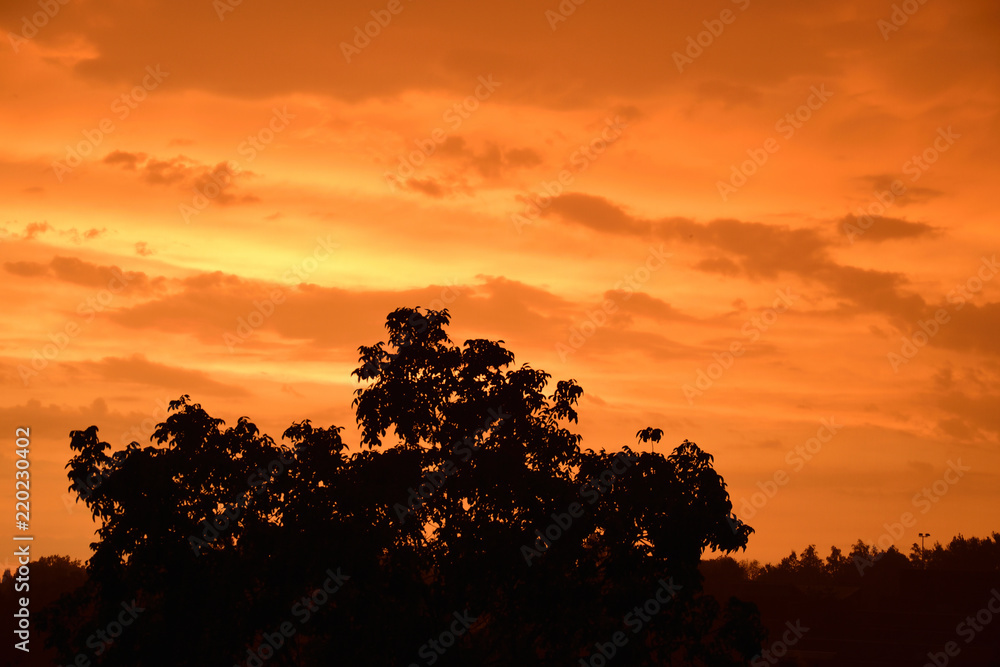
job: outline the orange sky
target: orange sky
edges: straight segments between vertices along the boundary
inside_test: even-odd
[[[0,252],[4,313],[0,334],[4,479],[12,479],[14,426],[32,426],[32,521],[36,556],[59,553],[87,559],[94,528],[83,505],[67,504],[68,431],[96,424],[114,446],[147,439],[166,402],[185,393],[230,424],[245,413],[275,438],[296,419],[354,427],[350,406],[358,346],[384,339],[384,316],[398,306],[449,307],[452,339],[502,338],[521,362],[581,383],[584,447],[618,449],[645,426],[662,427],[670,449],[687,437],[713,454],[741,517],[756,529],[747,556],[772,561],[801,546],[876,541],[909,511],[914,520],[894,531],[904,552],[922,531],[942,540],[999,529],[1000,288],[996,220],[1000,8],[991,0],[821,3],[736,1],[711,3],[509,2],[501,5],[415,0],[278,3],[257,0],[9,1],[1,6]],[[0,498],[13,512],[13,488],[7,481]]]

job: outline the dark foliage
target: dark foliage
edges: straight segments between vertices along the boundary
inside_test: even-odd
[[[87,568],[88,582],[48,613],[52,644],[66,663],[88,648],[87,639],[134,600],[143,611],[100,656],[102,665],[244,665],[252,654],[264,654],[267,665],[370,664],[484,665],[578,664],[622,632],[628,643],[614,649],[620,665],[742,665],[760,651],[763,632],[754,606],[731,599],[723,605],[702,592],[698,563],[706,548],[728,553],[745,547],[752,529],[735,518],[723,478],[714,470],[712,456],[686,440],[670,454],[581,450],[579,436],[569,430],[582,389],[572,381],[558,381],[548,394],[550,375],[525,365],[512,369],[513,355],[498,342],[472,339],[456,347],[445,333],[449,313],[403,308],[387,317],[388,342],[361,348],[355,409],[362,436],[360,449],[348,450],[337,427],[322,428],[305,421],[291,425],[279,445],[244,417],[228,429],[185,395],[175,402],[147,447],[135,443],[113,454],[94,426],[71,434],[70,479],[103,479],[89,495],[72,485],[102,524]],[[294,632],[273,651],[267,650],[283,623]],[[663,431],[647,428],[637,434],[641,442],[658,441]]]

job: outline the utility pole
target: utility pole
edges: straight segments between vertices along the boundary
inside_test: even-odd
[[[921,556],[922,560],[923,568],[926,569],[926,552],[924,546],[924,539],[927,537],[931,537],[929,533],[920,532],[918,535],[921,539]]]

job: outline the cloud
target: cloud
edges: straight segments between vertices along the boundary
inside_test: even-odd
[[[53,231],[54,228],[47,222],[37,223],[39,222],[32,222],[27,225],[24,231],[23,238],[27,240],[32,240],[41,234],[49,231]]]
[[[146,183],[154,185],[169,185],[182,182],[189,179],[193,179],[194,168],[190,166],[186,158],[179,156],[177,158],[162,160],[151,158],[144,164],[142,178]]]
[[[988,441],[996,444],[1000,438],[1000,413],[996,409],[1000,396],[1000,367],[995,363],[988,363],[978,367],[965,367],[956,372],[950,366],[940,369],[934,378],[934,392],[930,400],[933,405],[948,415],[937,422],[938,428],[948,437],[966,441]]]
[[[107,232],[106,228],[99,229],[93,228],[80,232],[75,228],[71,228],[64,231],[60,231],[59,234],[63,236],[69,236],[75,244],[80,244],[84,241],[96,239]]]
[[[435,198],[440,198],[452,191],[431,178],[425,179],[410,178],[404,182],[406,188],[418,192],[422,193]]]
[[[689,219],[674,217],[653,221],[636,218],[605,198],[582,194],[567,194],[556,198],[546,212],[560,216],[567,222],[580,225],[603,233],[638,236],[692,244],[727,253],[728,257],[715,255],[697,264],[701,270],[732,275],[738,272],[752,279],[775,278],[782,271],[813,279],[822,272],[840,268],[833,264],[827,253],[830,243],[818,230],[807,228],[794,229],[790,227],[727,219],[715,220],[702,224]]]
[[[683,218],[647,220],[636,217],[604,198],[585,194],[569,194],[556,198],[547,211],[566,222],[607,234],[667,240],[702,247],[710,256],[693,262],[696,269],[732,278],[744,276],[752,280],[776,280],[785,274],[824,286],[832,296],[841,300],[837,314],[846,315],[870,312],[882,313],[896,329],[908,335],[920,320],[930,319],[939,307],[952,308],[940,294],[926,298],[914,290],[905,274],[838,264],[829,253],[836,243],[824,228],[800,228],[734,220],[715,220],[702,224]],[[1000,328],[1000,304],[989,303],[978,306],[970,303],[964,306],[962,326],[944,326],[931,343],[936,346],[1000,354],[1000,340],[992,333]],[[930,225],[882,217],[868,230],[875,233],[875,240],[932,237],[938,230]],[[875,231],[883,223],[884,229]]]
[[[672,53],[685,50],[687,39],[705,29],[703,22],[718,15],[701,5],[652,5],[631,0],[608,6],[598,4],[579,9],[553,29],[541,7],[532,3],[512,3],[500,11],[483,12],[453,0],[432,6],[408,5],[394,21],[407,26],[403,32],[391,26],[347,62],[342,47],[355,39],[355,29],[370,21],[371,6],[360,0],[343,0],[334,12],[320,0],[303,1],[293,13],[275,5],[242,3],[223,15],[198,0],[152,0],[144,5],[68,6],[34,39],[44,46],[76,41],[90,45],[93,54],[76,66],[80,76],[116,83],[135,79],[137,63],[170,63],[170,72],[192,89],[257,99],[295,93],[330,95],[350,102],[398,95],[408,90],[433,88],[464,96],[470,94],[476,76],[491,73],[504,83],[504,94],[513,101],[565,108],[642,95],[658,95],[682,85],[746,86],[747,92],[723,94],[726,101],[792,80],[826,78],[844,71],[852,57],[870,62],[872,69],[895,77],[902,92],[933,94],[948,89],[948,83],[981,77],[996,50],[990,30],[966,31],[961,42],[935,51],[924,48],[924,40],[896,39],[888,50],[875,29],[875,20],[888,16],[888,8],[858,3],[845,12],[834,6],[801,6],[789,1],[731,7],[737,19],[680,78]],[[936,14],[938,29],[923,28],[935,36],[955,24],[995,25],[997,11],[985,0],[920,10]],[[0,14],[4,26],[15,27],[32,5],[11,3]],[[256,36],[265,26],[274,39],[293,34],[280,49],[258,50]],[[571,48],[582,35],[600,35],[589,49]],[[656,50],[638,47],[644,44],[657,44]],[[213,51],[230,57],[205,57]]]
[[[734,277],[740,275],[741,271],[740,267],[732,260],[726,257],[719,256],[701,260],[696,263],[695,267],[703,271],[711,273],[717,273],[729,277]]]
[[[903,182],[904,191],[900,195],[895,194],[898,189],[898,183],[895,189],[893,185],[900,177],[889,174],[882,174],[861,177],[857,179],[863,183],[866,194],[870,191],[873,199],[878,197],[878,193],[888,193],[893,194],[892,205],[904,206],[925,203],[935,198],[943,196],[944,192],[931,188],[911,185],[907,182]]]
[[[399,290],[348,289],[307,284],[291,286],[248,280],[220,272],[198,274],[176,282],[169,293],[107,313],[104,317],[127,329],[150,330],[193,338],[226,354],[227,344],[242,354],[264,355],[271,361],[325,358],[331,354],[352,359],[358,346],[384,338],[383,325],[386,315],[400,306],[447,307],[465,330],[478,332],[475,337],[500,338],[519,341],[522,347],[552,346],[568,337],[571,327],[584,319],[588,311],[600,307],[601,300],[611,298],[622,306],[621,312],[613,315],[588,347],[588,354],[605,354],[626,349],[660,358],[679,358],[691,349],[671,341],[660,334],[632,330],[633,316],[656,321],[679,321],[693,319],[665,302],[640,292],[607,292],[576,304],[544,289],[502,277],[479,276],[479,284],[446,286],[438,285]],[[234,345],[229,337],[239,335],[240,322],[251,322],[251,312],[257,323],[250,334]]]
[[[148,156],[144,153],[130,153],[120,150],[116,150],[106,155],[103,161],[105,164],[118,165],[125,169],[135,171],[139,165],[145,161]]]
[[[7,424],[45,424],[44,432],[55,434],[66,443],[68,452],[69,436],[70,431],[85,429],[96,422],[105,424],[114,416],[119,423],[124,423],[125,419],[120,413],[110,413],[105,399],[99,397],[94,399],[90,405],[71,408],[52,403],[44,405],[38,399],[29,399],[24,404],[0,407],[0,421]]]
[[[49,267],[45,265],[35,262],[17,261],[15,262],[5,262],[3,266],[6,271],[12,274],[24,277],[35,277],[49,275]]]
[[[648,235],[652,228],[652,223],[637,219],[628,214],[620,207],[601,197],[579,193],[568,193],[555,198],[549,207],[543,211],[543,215],[553,214],[561,217],[565,220],[600,232],[613,234]]]
[[[34,240],[44,234],[51,232],[55,232],[62,237],[68,237],[73,243],[78,244],[96,239],[107,233],[107,229],[103,228],[99,229],[95,228],[86,229],[82,232],[74,227],[66,229],[57,229],[46,221],[44,222],[33,222],[26,225],[23,231],[20,235],[20,239],[25,240]],[[13,234],[9,235],[15,238],[19,235]]]
[[[851,236],[854,241],[879,242],[891,240],[910,239],[937,235],[942,231],[938,228],[924,223],[912,222],[897,218],[873,216],[865,220],[853,215],[847,215],[839,222],[838,231],[851,229],[856,230]]]
[[[482,149],[478,151],[470,147],[464,138],[459,136],[449,136],[439,146],[436,153],[446,164],[451,163],[458,164],[464,174],[474,172],[487,182],[497,182],[518,170],[531,168],[543,164],[544,160],[538,151],[530,147],[510,148],[502,146],[497,142],[487,141]]]
[[[144,293],[163,288],[166,282],[165,277],[149,278],[144,272],[124,271],[116,265],[97,265],[76,257],[56,256],[47,264],[25,261],[5,262],[2,267],[9,273],[23,277],[49,277],[60,281],[91,288],[107,288],[112,281],[124,281],[126,290]]]
[[[128,357],[106,357],[98,361],[74,362],[73,366],[107,382],[146,385],[164,388],[176,394],[187,393],[198,395],[204,394],[229,397],[243,397],[251,394],[243,387],[221,383],[211,378],[205,372],[172,366],[148,360],[145,355],[136,353]]]
[[[140,410],[124,411],[110,409],[107,400],[100,396],[94,398],[86,405],[72,406],[62,405],[51,401],[45,404],[36,399],[29,399],[25,403],[8,407],[0,407],[0,421],[9,424],[45,424],[35,438],[46,443],[46,447],[39,449],[38,454],[56,462],[59,470],[57,478],[59,490],[65,490],[68,484],[64,467],[68,458],[74,453],[69,449],[71,431],[84,430],[92,425],[99,426],[99,438],[111,444],[113,452],[134,440],[146,444],[156,425],[167,418],[167,403],[181,395],[163,392],[153,397],[146,392],[137,404],[144,406]]]
[[[961,310],[954,303],[939,304],[950,313],[951,321],[942,324],[940,330],[931,340],[932,344],[949,349],[996,355],[1000,355],[1000,338],[997,334],[1000,329],[1000,303],[992,302],[979,305],[969,302],[961,303]],[[916,319],[903,331],[907,335],[911,333],[910,329],[917,329]],[[931,308],[923,315],[923,319],[931,319]]]
[[[671,305],[663,300],[642,292],[629,292],[610,290],[603,294],[605,298],[611,300],[620,305],[621,311],[626,314],[639,316],[660,321],[695,321],[693,317],[681,312]]]
[[[543,162],[541,155],[533,149],[529,148],[518,148],[508,150],[504,155],[504,159],[507,165],[517,168],[522,167],[531,167],[539,165]]]
[[[221,205],[259,202],[260,198],[254,195],[235,195],[228,191],[235,186],[236,180],[253,176],[252,172],[241,170],[234,171],[226,162],[219,163],[213,167],[201,164],[183,155],[168,159],[159,159],[148,156],[144,153],[130,153],[122,151],[114,151],[105,156],[103,163],[130,171],[136,171],[143,182],[156,186],[175,186],[179,189],[194,190],[200,193],[209,193],[217,190],[216,195],[207,198]]]

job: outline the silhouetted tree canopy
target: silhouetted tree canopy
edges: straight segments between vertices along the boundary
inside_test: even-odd
[[[86,641],[131,602],[143,610],[99,656],[103,665],[245,665],[251,656],[267,654],[266,665],[364,664],[371,665],[574,665],[609,645],[622,665],[741,665],[760,652],[764,635],[754,605],[733,599],[722,604],[703,594],[698,565],[704,550],[744,550],[752,529],[733,516],[731,501],[711,455],[686,440],[669,454],[581,449],[581,436],[571,431],[582,390],[573,380],[550,383],[550,375],[527,365],[512,367],[514,356],[499,341],[469,340],[457,347],[446,335],[449,312],[402,308],[387,316],[388,342],[359,348],[358,388],[354,402],[362,446],[348,449],[338,426],[317,427],[307,420],[290,425],[279,444],[243,416],[230,428],[185,395],[176,400],[146,447],[134,442],[114,453],[93,427],[71,433],[70,484],[101,524],[87,569],[88,581],[51,614],[52,642],[67,663],[82,651],[94,656]],[[266,650],[284,623],[294,631],[273,651]],[[663,431],[649,427],[638,432],[640,442],[659,441]],[[622,647],[611,643],[616,632],[626,639]],[[77,480],[101,479],[93,489]]]

